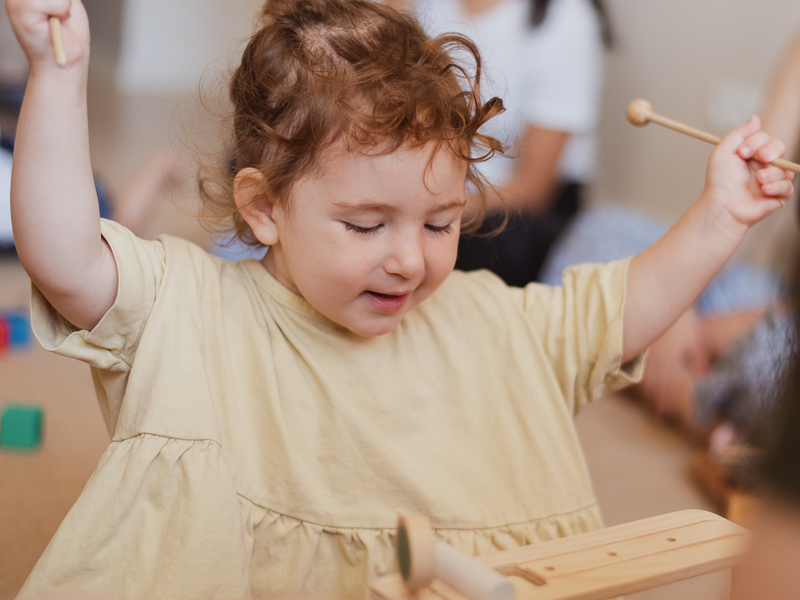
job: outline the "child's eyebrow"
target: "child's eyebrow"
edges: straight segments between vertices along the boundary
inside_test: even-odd
[[[355,212],[379,212],[393,215],[401,211],[397,205],[378,202],[358,202],[334,201],[333,205],[348,211]],[[430,211],[431,214],[441,212],[453,208],[463,207],[466,203],[466,198],[456,199],[438,204],[432,207]]]

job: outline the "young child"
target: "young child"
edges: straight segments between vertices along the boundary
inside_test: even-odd
[[[438,537],[473,555],[599,528],[601,521],[571,418],[587,401],[640,379],[643,352],[688,306],[738,245],[750,225],[783,204],[793,188],[788,173],[761,163],[782,154],[783,145],[760,132],[757,118],[727,135],[710,158],[705,189],[697,202],[659,242],[630,260],[569,268],[560,287],[510,288],[490,272],[453,272],[467,182],[477,182],[472,166],[499,146],[478,131],[502,106],[480,100],[479,60],[473,44],[455,35],[429,40],[413,20],[371,0],[269,0],[230,85],[237,173],[220,215],[232,214],[238,235],[271,247],[264,258],[231,264],[177,238],[145,241],[97,215],[87,142],[86,87],[89,38],[86,15],[78,0],[5,0],[11,20],[32,69],[19,126],[11,190],[17,252],[33,282],[32,320],[45,348],[89,362],[113,443],[26,583],[20,597],[68,589],[118,598],[224,598],[301,591],[351,598],[367,597],[369,580],[394,570],[396,516],[419,511],[431,515]],[[47,27],[48,14],[60,17],[69,66],[56,68]],[[479,61],[470,70],[450,54]]]

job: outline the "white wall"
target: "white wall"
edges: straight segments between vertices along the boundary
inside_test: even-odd
[[[599,166],[590,202],[615,203],[639,208],[670,223],[679,217],[702,191],[704,168],[711,147],[654,125],[641,129],[630,126],[623,115],[629,101],[640,96],[650,100],[657,112],[719,135],[758,110],[757,98],[777,56],[794,31],[800,28],[800,2],[795,0],[607,0],[616,34],[616,47],[609,55],[601,119]],[[206,65],[241,49],[240,41],[250,33],[252,20],[261,0],[95,0],[122,3],[122,28],[116,81],[123,92],[134,94],[182,94],[193,91],[195,82]],[[770,219],[790,228],[795,219],[782,217],[787,211]]]
[[[119,55],[116,78],[120,90],[125,93],[162,95],[183,92],[197,80],[202,72],[209,64],[229,56],[250,33],[254,14],[260,5],[259,0],[124,0]]]
[[[704,168],[711,146],[654,125],[639,129],[628,124],[624,115],[628,101],[638,97],[648,98],[658,113],[719,135],[757,111],[757,96],[783,46],[800,26],[800,4],[795,0],[608,0],[618,37],[617,46],[609,56],[601,122],[599,166],[594,196],[597,201],[618,203],[642,208],[668,221],[676,219],[702,191]]]

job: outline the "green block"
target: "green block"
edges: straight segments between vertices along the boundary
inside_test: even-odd
[[[4,409],[0,423],[0,447],[11,449],[33,450],[37,448],[40,442],[42,425],[42,410],[38,405],[9,404]]]

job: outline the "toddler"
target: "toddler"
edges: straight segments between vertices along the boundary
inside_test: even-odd
[[[501,147],[480,128],[502,109],[502,102],[480,100],[480,56],[470,41],[454,34],[430,40],[412,18],[369,0],[269,0],[231,82],[235,176],[226,195],[206,195],[213,214],[232,217],[237,237],[270,247],[264,258],[231,264],[179,238],[140,239],[115,222],[100,220],[89,163],[86,104],[89,26],[80,0],[5,0],[14,30],[29,60],[31,73],[20,118],[12,183],[12,214],[18,254],[32,280],[32,321],[44,347],[90,363],[111,442],[95,473],[23,587],[20,598],[56,591],[75,591],[121,599],[229,598],[301,591],[345,598],[367,598],[369,581],[393,570],[396,516],[418,511],[430,514],[438,537],[473,555],[595,529],[602,524],[571,418],[588,401],[641,378],[642,353],[689,305],[738,245],[750,225],[783,204],[793,188],[787,173],[763,163],[782,154],[783,145],[760,132],[757,118],[727,135],[710,158],[705,189],[696,204],[660,241],[630,260],[569,268],[560,286],[509,287],[489,272],[453,272],[467,185],[481,187],[473,166]],[[47,27],[49,14],[60,17],[69,65],[56,67]]]

